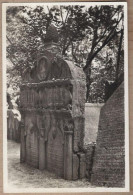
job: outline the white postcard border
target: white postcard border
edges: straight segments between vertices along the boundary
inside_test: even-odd
[[[129,167],[129,118],[128,97],[128,35],[127,14],[127,2],[49,2],[50,3],[46,2],[42,3],[3,3],[2,6],[2,70],[3,92],[2,97],[3,95],[3,188],[5,193],[49,193],[54,192],[52,193],[73,192],[129,192],[130,188]],[[7,127],[6,116],[7,118],[6,101],[6,7],[9,6],[25,6],[30,4],[37,5],[49,5],[53,4],[66,5],[87,5],[87,4],[92,6],[99,5],[123,5],[124,7],[124,50],[125,54],[124,59],[124,75],[125,83],[124,81],[125,97],[125,188],[107,188],[103,187],[89,188],[29,188],[15,189],[9,186],[7,178],[8,178],[7,159],[7,130],[6,132]]]

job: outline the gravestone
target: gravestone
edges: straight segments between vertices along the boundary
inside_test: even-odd
[[[58,34],[56,29],[52,24],[48,29],[46,37],[44,50],[39,53],[33,68],[29,68],[24,72],[23,79],[23,83],[21,87],[20,108],[22,117],[21,122],[21,161],[40,169],[41,170],[46,169],[65,179],[73,180],[85,177],[85,155],[82,151],[83,147],[84,131],[84,124],[85,118],[84,114],[85,110],[86,84],[85,74],[81,68],[77,67],[70,61],[64,60],[60,53],[60,47],[58,44]]]
[[[8,109],[7,112],[7,136],[8,140],[13,140],[14,138],[15,133],[14,132],[14,112],[13,114],[12,109]]]
[[[9,140],[13,140],[17,142],[20,142],[20,128],[19,130],[20,121],[18,115],[18,114],[13,113],[16,111],[12,109],[8,109],[7,112],[7,139]]]

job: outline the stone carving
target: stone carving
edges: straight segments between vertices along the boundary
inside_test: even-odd
[[[37,75],[39,80],[41,81],[46,79],[48,75],[49,63],[48,59],[45,57],[43,57],[38,60],[37,69]]]
[[[31,71],[27,73],[28,75],[24,80],[21,89],[21,113],[24,119],[24,124],[23,131],[28,132],[24,139],[24,132],[21,133],[21,161],[26,162],[42,170],[45,169],[49,170],[66,179],[76,179],[81,178],[80,170],[84,170],[84,161],[81,154],[83,153],[81,149],[83,144],[84,132],[84,113],[85,101],[86,87],[85,76],[83,70],[74,66],[72,62],[64,60],[59,53],[60,49],[57,43],[58,37],[54,26],[48,28],[48,31],[46,37],[46,42],[44,52],[39,53],[34,67]]]

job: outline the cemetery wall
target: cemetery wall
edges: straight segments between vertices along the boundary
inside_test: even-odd
[[[91,181],[93,185],[101,186],[114,187],[124,187],[125,179],[125,137],[124,110],[124,83],[122,83],[115,91],[112,96],[111,96],[103,107],[102,107],[100,115],[99,127],[97,139],[96,147],[94,155],[93,169],[92,170]]]

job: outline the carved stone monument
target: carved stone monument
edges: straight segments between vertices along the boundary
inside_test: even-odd
[[[33,69],[27,69],[24,74],[23,79],[23,83],[21,87],[21,103],[20,108],[22,117],[21,134],[21,162],[24,162],[41,170],[46,169],[65,179],[72,180],[84,177],[86,169],[85,162],[85,155],[82,151],[83,147],[84,131],[84,120],[86,89],[86,82],[85,75],[82,69],[75,66],[73,62],[64,60],[60,53],[60,47],[58,44],[58,33],[55,27],[52,24],[48,29],[46,36],[44,51],[39,53]]]

